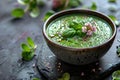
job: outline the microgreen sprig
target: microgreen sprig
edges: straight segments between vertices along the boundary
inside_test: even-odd
[[[33,40],[31,39],[33,38],[27,37],[27,45],[26,43],[22,43],[21,46],[22,50],[22,54],[20,55],[22,55],[22,59],[27,61],[31,60],[34,56],[35,53],[34,53],[37,46],[35,45]]]
[[[17,0],[18,2],[18,4],[20,4],[26,7],[24,9],[20,7],[18,7],[12,10],[11,15],[16,18],[22,18],[26,13],[30,13],[28,14],[33,18],[35,18],[39,16],[40,15],[40,11],[39,7],[40,5],[44,5],[44,4],[43,0]]]

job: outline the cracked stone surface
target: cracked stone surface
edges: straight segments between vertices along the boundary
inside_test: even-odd
[[[54,63],[56,59],[54,55],[47,54],[50,53],[51,53],[45,43],[44,38],[43,40],[42,29],[44,22],[42,21],[43,17],[45,14],[50,8],[49,6],[44,6],[41,10],[41,15],[35,19],[28,16],[27,15],[21,19],[13,19],[13,18],[10,13],[13,8],[15,7],[16,1],[14,0],[2,0],[0,3],[0,80],[32,80],[30,79],[34,77],[38,77],[40,78],[41,76],[35,68],[33,68],[33,65],[38,61],[37,65],[40,67],[44,67],[46,66],[40,63],[41,61],[45,63],[44,59],[47,55],[51,55],[47,58],[51,58],[49,59],[51,60],[47,59],[45,60],[52,61],[52,67],[56,68],[54,64]],[[104,1],[98,0],[83,0],[83,4],[86,6],[90,6],[91,4],[90,2],[94,1],[97,3],[98,7],[98,11],[99,11],[106,14],[111,14],[115,15],[118,19],[120,22],[120,0],[117,0],[117,3],[113,4],[112,3],[108,3],[107,0],[102,0]],[[28,37],[29,36],[33,38],[33,39],[37,45],[38,46],[35,53],[36,53],[36,55],[32,61],[26,62],[22,62],[21,59],[21,50],[20,45],[21,43],[26,41],[26,37]],[[109,53],[103,57],[100,61],[101,66],[103,69],[107,69],[107,68],[112,65],[109,64],[114,64],[120,61],[116,54],[115,53],[116,45],[119,44],[117,41],[118,38],[120,38],[120,31],[118,27],[117,36],[117,37],[115,41],[113,47],[112,45],[111,51],[107,52]],[[117,10],[114,12],[109,11],[109,10],[110,7],[113,7]],[[47,73],[55,77],[56,73]],[[70,69],[72,68],[67,68],[67,70],[65,65],[65,67],[66,71]],[[111,76],[110,78],[105,79],[107,80],[111,80]],[[45,64],[48,65],[50,64]],[[74,78],[73,80],[75,80]],[[40,64],[42,65],[39,65]],[[64,66],[63,67],[64,69]],[[94,69],[93,70],[94,72]],[[55,75],[52,75],[53,74]]]

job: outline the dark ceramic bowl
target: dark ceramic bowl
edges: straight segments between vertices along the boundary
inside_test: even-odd
[[[57,56],[57,58],[65,62],[72,64],[79,65],[83,65],[91,63],[96,61],[104,55],[108,51],[112,44],[115,38],[116,34],[116,27],[114,23],[112,22],[110,18],[109,18],[105,15],[101,13],[95,11],[80,9],[71,9],[73,10],[68,10],[60,12],[57,13],[51,16],[45,23],[43,29],[43,33],[45,40],[47,43],[47,44],[52,52]],[[110,39],[106,42],[97,46],[90,48],[76,48],[66,47],[59,44],[57,44],[51,40],[50,39],[46,33],[46,30],[48,26],[51,22],[57,18],[61,17],[62,16],[70,14],[73,14],[76,13],[92,15],[99,17],[103,19],[111,26],[113,33]]]

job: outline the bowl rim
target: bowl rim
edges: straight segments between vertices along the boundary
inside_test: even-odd
[[[52,46],[55,46],[66,49],[74,51],[78,50],[77,51],[81,50],[90,49],[97,48],[106,44],[112,40],[116,35],[117,29],[116,31],[116,26],[112,20],[105,14],[100,12],[88,9],[67,9],[69,10],[64,10],[56,13],[51,16],[45,21],[42,31],[43,35],[45,38],[46,39],[51,43],[54,45]],[[75,11],[82,11],[80,12],[84,11],[83,12],[85,11],[100,15],[110,21],[111,22],[109,22],[105,20],[111,27],[110,23],[111,23],[114,29],[114,31],[112,28],[113,33],[111,37],[106,41],[103,43],[96,46],[91,47],[87,47],[83,48],[75,47],[64,46],[55,42],[50,39],[46,32],[47,25],[50,20],[54,17],[63,13],[70,12],[70,11],[74,12]],[[54,21],[56,19],[55,17]],[[51,23],[53,21],[52,19]],[[97,17],[99,17],[98,15]]]

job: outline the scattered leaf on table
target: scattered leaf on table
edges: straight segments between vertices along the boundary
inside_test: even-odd
[[[116,0],[108,0],[108,2],[112,3],[116,3]]]
[[[114,72],[112,74],[112,80],[120,80],[120,70],[118,70]]]
[[[76,7],[80,5],[80,0],[69,0],[68,8],[69,7]]]
[[[45,3],[44,4],[43,0],[37,0],[37,4],[41,6],[43,6]]]
[[[40,11],[38,7],[35,8],[34,7],[30,13],[30,16],[33,18],[35,18],[39,16],[40,15]]]
[[[49,17],[55,13],[53,10],[49,10],[51,11],[48,11],[45,15],[43,20],[46,21]]]
[[[29,46],[27,44],[23,43],[21,45],[23,51],[29,52],[30,50]]]
[[[23,60],[30,61],[34,56],[34,52],[33,51],[31,52],[32,51],[28,52],[24,51],[23,50],[22,55]]]
[[[97,10],[97,6],[95,2],[92,2],[92,4],[90,8],[92,10]]]
[[[31,37],[27,37],[27,42],[30,47],[35,48],[35,44]]]
[[[20,8],[15,8],[17,9],[12,10],[11,14],[13,17],[20,18],[24,16],[24,10]]]
[[[18,2],[19,3],[23,5],[25,5],[29,3],[31,1],[29,0],[17,0]]]
[[[117,50],[117,54],[120,58],[120,47],[118,47]]]
[[[117,27],[118,25],[119,27],[120,23],[115,16],[111,15],[108,15],[114,22],[116,25]]]

